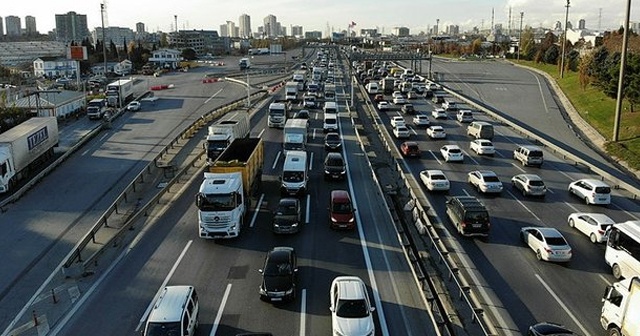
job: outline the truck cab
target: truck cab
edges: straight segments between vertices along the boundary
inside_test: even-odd
[[[607,330],[608,335],[631,336],[638,335],[640,331],[640,295],[640,277],[634,276],[633,278],[629,278],[613,284],[607,287],[602,299],[603,304],[600,321],[603,329]]]

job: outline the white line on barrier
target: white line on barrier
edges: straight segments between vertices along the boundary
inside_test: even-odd
[[[564,303],[550,287],[542,278],[539,274],[535,274],[535,276],[556,301],[560,306],[580,329],[585,336],[589,336],[590,334],[586,328],[581,324],[580,320],[577,319]]]
[[[216,92],[205,101],[204,104],[206,104],[212,99],[217,96],[217,95],[223,91],[223,88],[222,88]]]
[[[264,192],[260,197],[258,202],[254,210],[254,214],[251,221],[250,226],[251,227],[253,228],[262,203],[264,198]]]
[[[264,128],[259,132],[258,137],[258,138],[262,138],[262,136],[264,133],[266,129]]]
[[[306,213],[305,224],[309,224],[310,220],[310,194],[307,194],[306,203]]]
[[[272,167],[272,169],[276,169],[275,168],[278,162],[279,158],[281,154],[281,153],[279,150],[278,152],[275,159],[274,160]]]
[[[313,169],[313,160],[314,154],[312,151],[310,155],[309,166],[309,171],[312,171]]]
[[[306,289],[302,289],[301,294],[300,316],[300,328],[299,335],[301,336],[305,336],[306,334]]]
[[[215,335],[221,319],[223,311],[229,296],[232,285],[233,284],[229,283],[226,288],[222,301],[219,307],[218,312],[215,318],[211,331],[209,335],[214,336]]]

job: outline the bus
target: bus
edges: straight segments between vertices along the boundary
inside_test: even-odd
[[[612,225],[609,230],[608,234],[607,245],[605,251],[605,261],[612,269],[613,276],[617,279],[628,278],[635,276],[640,276],[640,220],[628,221]]]

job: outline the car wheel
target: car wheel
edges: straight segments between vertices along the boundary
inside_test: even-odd
[[[525,197],[527,196],[527,192],[525,188],[522,188],[521,191],[523,196]]]
[[[595,244],[596,242],[597,244],[597,238],[595,234],[593,233],[591,233],[590,236],[590,241]]]
[[[620,280],[622,277],[622,272],[620,267],[618,264],[614,264],[612,267],[612,273],[615,279]]]
[[[539,260],[543,260],[542,257],[540,250],[536,250],[536,258]]]
[[[585,197],[584,201],[585,199],[585,204],[588,205],[590,204],[589,198],[588,197]]]
[[[575,224],[573,219],[570,219],[568,224],[569,224],[570,227],[573,228],[575,227]]]
[[[622,336],[621,333],[619,329],[615,327],[612,327],[608,329],[607,334],[610,336]]]

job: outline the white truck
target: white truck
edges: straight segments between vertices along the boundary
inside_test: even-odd
[[[105,113],[106,113],[107,105],[107,100],[103,98],[96,98],[98,99],[93,99],[87,103],[87,117],[90,119],[102,119]]]
[[[625,279],[607,287],[602,300],[603,304],[600,320],[603,328],[607,331],[607,335],[612,336],[633,336],[640,335],[640,277],[634,277]]]
[[[268,114],[268,127],[273,127],[284,128],[287,119],[290,106],[290,102],[282,100],[276,100],[269,105]]]
[[[285,100],[294,102],[297,101],[298,95],[298,83],[294,81],[290,81],[285,84]]]
[[[106,95],[108,106],[115,107],[124,107],[133,97],[133,86],[134,82],[130,79],[121,79],[107,85],[106,91]]]
[[[247,137],[250,131],[250,118],[247,111],[237,111],[235,112],[230,112],[212,125],[208,127],[208,134],[206,138],[206,150],[208,162],[214,162],[222,153],[235,139]]]
[[[324,79],[325,72],[325,68],[321,67],[313,67],[312,72],[312,81],[320,82],[321,81]]]
[[[264,160],[264,150],[261,138],[242,138],[234,140],[212,165],[208,166],[208,172],[204,172],[204,179],[196,196],[195,203],[198,209],[198,226],[199,236],[206,239],[227,238],[233,238],[239,236],[245,217],[248,211],[250,200],[250,195],[258,189],[260,184]]]
[[[286,154],[290,151],[294,150],[305,151],[307,143],[307,127],[308,123],[306,119],[288,119],[283,131],[283,146],[284,154]]]
[[[336,86],[333,84],[325,84],[324,89],[324,96],[325,100],[334,100],[336,95]]]
[[[306,70],[296,70],[293,75],[292,77],[292,81],[297,83],[298,87],[298,91],[304,91],[305,87],[306,77]]]
[[[240,70],[243,70],[248,69],[251,67],[250,58],[241,58],[239,61],[239,66]]]
[[[54,117],[34,117],[14,127],[0,135],[0,193],[5,193],[13,189],[18,181],[27,176],[37,165],[53,156],[53,148],[58,145],[59,137],[57,119]]]

